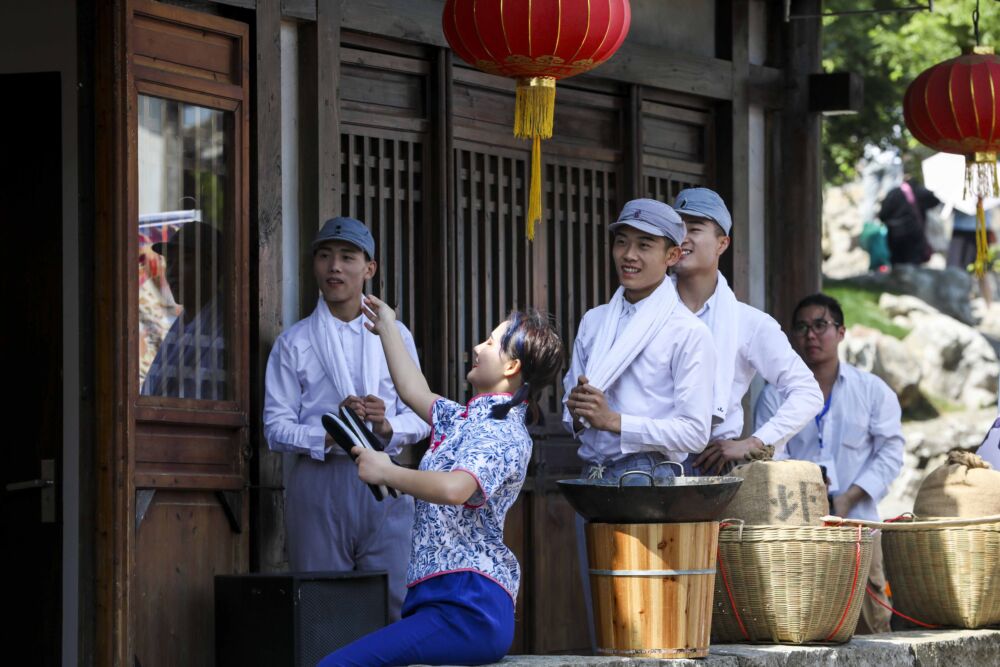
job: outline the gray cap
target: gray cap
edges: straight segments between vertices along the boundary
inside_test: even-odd
[[[617,221],[609,225],[609,231],[613,233],[617,229],[624,226],[629,226],[653,235],[665,237],[680,245],[686,234],[684,224],[680,217],[671,207],[664,203],[653,199],[637,199],[626,202]]]
[[[712,190],[705,188],[688,188],[678,193],[674,201],[674,208],[679,214],[702,218],[706,218],[714,221],[722,228],[726,235],[730,235],[732,224],[730,212],[720,196]]]
[[[366,253],[370,259],[375,258],[375,245],[374,240],[369,230],[362,222],[350,217],[337,217],[327,221],[319,231],[312,244],[313,253],[323,242],[334,241],[342,241],[352,244]]]

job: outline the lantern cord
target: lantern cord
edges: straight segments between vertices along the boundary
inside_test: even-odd
[[[972,15],[973,21],[975,44],[978,46],[980,43],[979,18],[980,18],[980,4],[979,0],[976,0],[976,5]]]
[[[532,138],[531,174],[527,220],[527,236],[530,241],[534,239],[535,225],[540,223],[542,210],[541,203],[542,179],[541,139],[552,138],[555,101],[555,79],[550,77],[537,77],[528,79],[519,79],[517,83],[514,128],[514,135],[519,138]]]

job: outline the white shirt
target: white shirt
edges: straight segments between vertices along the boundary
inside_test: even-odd
[[[845,493],[852,484],[861,487],[868,495],[849,511],[849,518],[879,521],[877,505],[900,472],[903,458],[904,440],[901,430],[901,410],[897,397],[882,379],[841,362],[837,379],[832,390],[829,409],[817,428],[815,417],[782,448],[776,451],[775,459],[807,460],[826,466],[831,483],[830,491],[833,497]],[[755,420],[758,426],[769,420],[777,411],[783,400],[774,386],[767,385],[757,401]]]
[[[606,390],[605,395],[610,409],[621,414],[621,435],[588,427],[580,435],[579,456],[590,463],[605,463],[620,459],[625,455],[643,452],[659,452],[674,461],[682,462],[688,454],[702,451],[708,442],[711,416],[710,411],[715,370],[715,353],[709,330],[679,302],[667,323],[615,382]],[[589,353],[609,307],[605,304],[588,311],[580,323],[569,371],[574,378],[584,374]],[[572,418],[564,407],[563,421],[568,430],[573,431]],[[624,325],[617,329],[620,336]]]
[[[264,434],[271,450],[302,454],[321,461],[325,459],[326,433],[321,423],[323,413],[335,412],[346,396],[341,396],[326,375],[312,345],[309,332],[309,318],[305,318],[282,333],[275,342],[268,361],[265,381]],[[385,413],[394,433],[384,450],[391,455],[398,453],[401,446],[418,442],[429,434],[429,425],[398,398],[383,355],[377,396],[385,401]],[[355,320],[337,327],[344,343],[345,357],[349,359],[354,386],[363,386],[360,354],[363,315]],[[407,349],[414,361],[419,364],[412,336],[404,324],[397,323]],[[333,447],[330,454],[345,455],[339,447]]]
[[[778,323],[767,314],[739,301],[735,316],[738,324],[739,347],[735,356],[735,369],[729,403],[724,421],[713,426],[711,440],[739,439],[744,427],[742,400],[756,374],[775,387],[784,400],[775,414],[767,421],[759,424],[753,434],[765,444],[780,447],[803,428],[823,407],[823,395],[812,373],[792,347]],[[700,320],[707,322],[710,309],[715,306],[717,296],[713,295],[696,314]]]

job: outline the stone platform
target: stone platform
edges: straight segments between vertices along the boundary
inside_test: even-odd
[[[603,667],[621,665],[640,667],[687,665],[705,667],[805,667],[824,666],[847,667],[863,666],[882,667],[1000,667],[1000,630],[936,630],[932,631],[911,631],[856,637],[846,644],[838,646],[738,645],[712,645],[709,657],[699,660],[667,660],[572,656],[508,656],[494,667]]]

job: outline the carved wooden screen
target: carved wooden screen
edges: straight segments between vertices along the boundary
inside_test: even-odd
[[[514,100],[509,82],[462,68],[455,68],[452,109],[454,133],[455,281],[455,327],[449,379],[458,397],[467,397],[468,388],[464,380],[470,352],[511,309],[528,306],[540,307],[551,313],[570,350],[582,313],[608,298],[613,280],[607,245],[607,226],[618,212],[621,165],[621,98],[608,94],[560,88],[555,137],[544,144],[544,218],[534,245],[526,241],[524,220],[530,144],[513,138],[510,127]],[[551,414],[558,413],[561,391],[557,386],[545,399],[542,409]]]
[[[411,329],[425,365],[436,368],[433,346],[428,347],[428,317],[433,311],[427,266],[432,259],[426,254],[433,237],[427,223],[430,218],[431,159],[428,111],[429,63],[423,58],[392,55],[345,47],[342,51],[341,88],[341,214],[354,217],[369,224],[375,239],[378,271],[369,288],[396,307],[400,319]]]
[[[690,187],[711,185],[712,178],[709,172],[711,141],[713,134],[711,113],[708,109],[687,107],[678,102],[646,99],[642,105],[643,167],[643,180],[642,185],[644,196],[670,203],[681,189]]]

